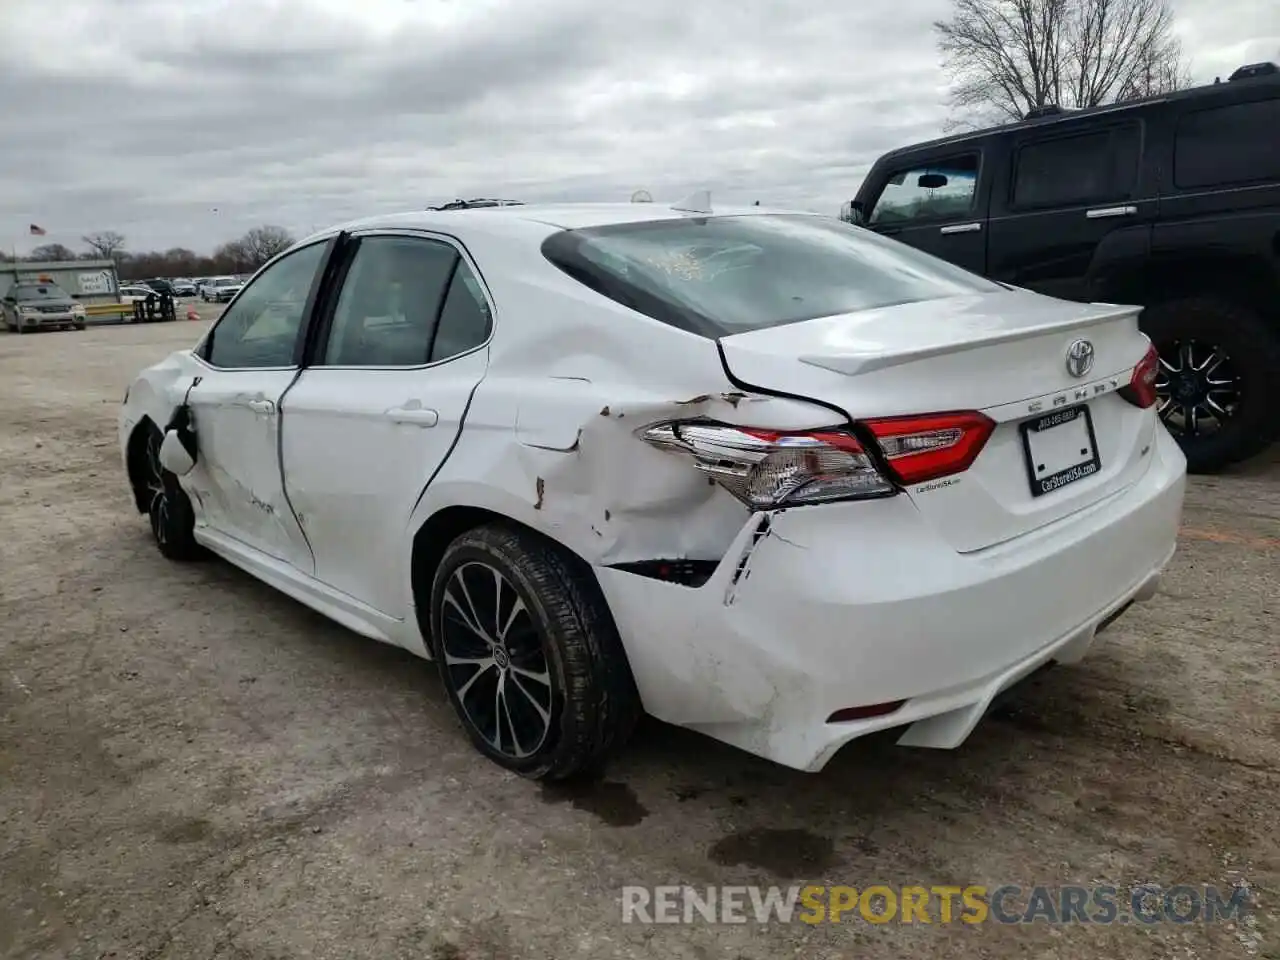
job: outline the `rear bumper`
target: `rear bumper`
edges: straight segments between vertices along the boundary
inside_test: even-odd
[[[1071,662],[1085,655],[1100,624],[1126,604],[1155,594],[1161,571],[1174,551],[1183,502],[1185,462],[1173,439],[1161,428],[1146,471],[1136,483],[1087,508],[1004,544],[967,554],[956,553],[905,498],[797,509],[772,514],[762,537],[755,519],[744,528],[710,580],[698,589],[677,586],[602,567],[597,572],[623,638],[645,707],[650,713],[795,768],[818,771],[846,742],[875,730],[907,725],[900,744],[952,748],[964,741],[996,694],[1049,661]],[[828,716],[844,708],[904,700],[892,714],[853,722],[827,723]]]

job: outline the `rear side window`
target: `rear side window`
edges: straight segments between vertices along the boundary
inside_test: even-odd
[[[927,254],[867,230],[824,217],[796,215],[749,215],[687,218],[626,224],[556,233],[543,242],[543,254],[566,273],[605,296],[650,317],[711,338],[839,314],[966,294],[1001,291],[1002,287]]]
[[[1026,144],[1018,152],[1011,205],[1018,208],[1036,208],[1077,205],[1126,198],[1131,195],[1137,172],[1140,147],[1140,131],[1136,125],[1131,124],[1106,130]]]
[[[1174,175],[1175,185],[1180,188],[1208,187],[1280,179],[1280,98],[1195,111],[1182,117],[1177,128],[1175,144]]]
[[[435,318],[460,259],[453,246],[434,240],[397,236],[374,236],[361,238],[339,294],[322,363],[329,366],[412,366],[428,363]]]

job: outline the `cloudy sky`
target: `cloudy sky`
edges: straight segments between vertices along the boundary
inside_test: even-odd
[[[204,251],[258,223],[279,223],[299,233],[353,216],[425,205],[459,196],[493,195],[526,199],[626,199],[637,187],[669,199],[706,185],[718,199],[784,205],[835,213],[880,151],[938,133],[948,114],[930,23],[948,12],[949,0],[58,0],[0,0],[0,91],[7,121],[0,139],[0,244],[23,251],[41,240],[26,235],[30,222],[46,227],[49,240],[77,247],[84,232],[112,229],[125,233],[133,250],[181,245]],[[1195,78],[1207,81],[1246,62],[1280,59],[1280,4],[1273,0],[1172,0]]]

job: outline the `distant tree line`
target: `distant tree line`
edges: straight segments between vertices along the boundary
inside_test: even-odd
[[[114,260],[121,280],[132,280],[159,277],[184,277],[247,273],[255,270],[274,256],[294,243],[295,239],[289,231],[280,226],[264,225],[250,229],[242,237],[225,243],[216,248],[211,255],[203,255],[189,249],[177,247],[163,251],[133,252],[127,250],[125,236],[115,231],[104,231],[86,235],[81,239],[86,249],[78,252],[61,243],[47,243],[34,248],[22,261]]]

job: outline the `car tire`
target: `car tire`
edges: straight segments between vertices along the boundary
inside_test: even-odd
[[[141,452],[142,462],[136,465],[135,470],[141,470],[140,481],[145,485],[147,512],[153,537],[162,555],[171,560],[186,561],[202,559],[206,554],[194,538],[194,511],[189,497],[181,487],[176,475],[164,469],[159,460],[159,448],[164,436],[154,423],[148,422]]]
[[[1187,456],[1190,473],[1213,473],[1263,451],[1280,433],[1280,338],[1253,311],[1241,305],[1208,297],[1197,297],[1153,305],[1144,310],[1139,324],[1161,354],[1161,370],[1157,385],[1161,417]],[[1200,430],[1199,419],[1199,410],[1213,422],[1213,430]],[[1229,414],[1220,418],[1214,407]],[[1193,369],[1204,364],[1208,372]],[[1188,424],[1197,424],[1193,434]]]
[[[589,568],[578,558],[535,533],[497,524],[466,531],[448,546],[433,579],[431,599],[432,651],[451,704],[476,748],[496,763],[527,778],[550,781],[598,775],[608,757],[625,743],[640,716],[640,702],[622,644],[604,598]],[[490,639],[481,636],[470,623],[474,622]]]
[[[87,325],[85,322],[78,322],[73,325],[75,330],[85,330]]]

